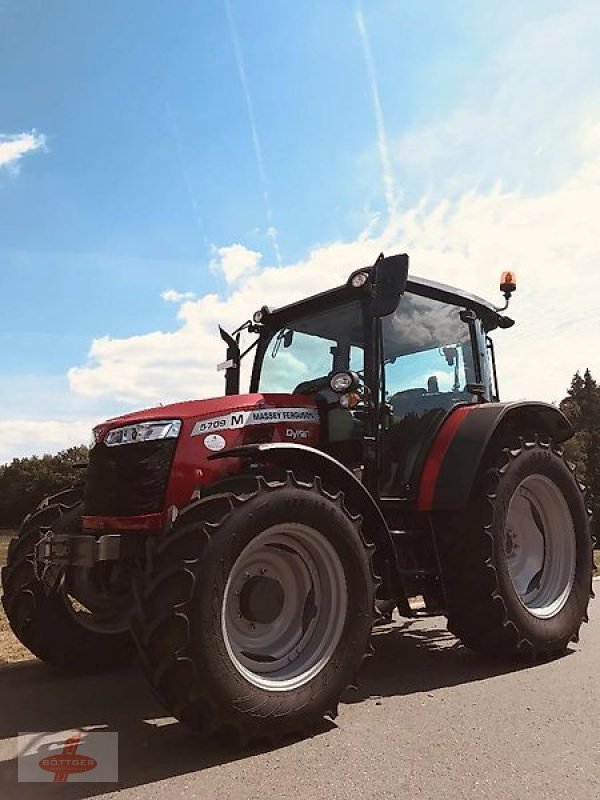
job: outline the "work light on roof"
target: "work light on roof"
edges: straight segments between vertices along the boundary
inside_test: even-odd
[[[351,281],[351,285],[355,288],[359,288],[365,285],[369,277],[369,272],[359,272],[352,277]]]

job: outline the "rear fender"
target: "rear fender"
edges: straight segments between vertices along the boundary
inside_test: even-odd
[[[340,491],[344,494],[344,503],[350,512],[360,514],[362,518],[362,531],[367,541],[374,544],[376,548],[374,559],[377,574],[382,579],[382,586],[378,594],[383,598],[400,596],[401,584],[395,550],[387,524],[379,507],[370,493],[351,471],[331,456],[308,446],[283,443],[265,443],[234,448],[214,454],[209,458],[247,458],[251,464],[292,471],[299,480],[308,480],[319,475],[324,489],[333,493]],[[238,481],[242,484],[244,477],[243,473],[213,487],[208,487],[209,494],[234,489]]]
[[[533,436],[539,434],[559,444],[573,436],[573,428],[562,412],[552,405],[539,402],[515,402],[511,403],[485,403],[458,407],[449,414],[439,430],[431,446],[420,477],[417,505],[418,511],[457,510],[467,506],[486,453],[501,439]]]

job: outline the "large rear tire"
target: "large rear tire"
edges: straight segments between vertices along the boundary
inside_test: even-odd
[[[128,627],[128,617],[131,601],[123,581],[120,595],[98,590],[98,569],[55,569],[44,578],[35,558],[35,547],[43,535],[52,530],[56,533],[75,533],[79,530],[83,505],[81,490],[71,489],[48,498],[23,522],[18,536],[10,542],[6,566],[2,569],[3,605],[11,628],[20,642],[45,663],[72,671],[94,671],[120,665],[131,660],[134,650]]]
[[[491,655],[510,658],[523,657],[532,660],[551,658],[563,653],[570,641],[577,639],[582,621],[587,621],[587,607],[591,593],[592,543],[584,493],[561,450],[537,439],[496,453],[477,486],[471,503],[464,513],[437,523],[438,544],[448,606],[448,628],[469,648]]]
[[[225,731],[244,741],[310,729],[326,715],[335,716],[339,697],[354,679],[366,653],[374,617],[375,582],[371,566],[371,549],[361,538],[360,518],[349,515],[342,494],[326,494],[317,478],[312,484],[300,483],[289,473],[286,480],[268,481],[249,477],[246,491],[207,497],[182,514],[170,535],[151,556],[149,572],[139,592],[131,626],[148,679],[166,708],[177,718],[204,735]]]

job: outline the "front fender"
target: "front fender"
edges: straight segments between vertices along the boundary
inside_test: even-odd
[[[210,460],[229,457],[249,459],[251,462],[268,464],[293,471],[301,480],[303,476],[320,476],[325,489],[342,490],[345,502],[351,512],[361,514],[363,521],[362,527],[366,539],[376,545],[375,564],[383,585],[380,593],[382,597],[394,597],[400,594],[401,581],[398,569],[397,557],[388,526],[380,508],[370,493],[350,470],[330,455],[314,448],[305,445],[282,443],[260,443],[223,450],[210,456]]]
[[[431,446],[424,465],[419,484],[417,507],[419,511],[456,510],[467,506],[485,454],[494,441],[505,431],[513,436],[541,434],[559,444],[573,436],[573,428],[562,412],[552,405],[540,402],[513,402],[509,403],[489,403],[457,407],[448,416],[439,430]]]

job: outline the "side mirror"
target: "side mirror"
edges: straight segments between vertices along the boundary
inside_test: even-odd
[[[451,367],[455,365],[456,360],[457,356],[457,347],[443,347],[442,351],[446,361],[447,365]]]
[[[392,314],[396,309],[401,298],[405,291],[408,274],[409,259],[407,254],[402,254],[386,257],[381,254],[374,266],[374,291],[370,309],[371,315],[378,318]]]

